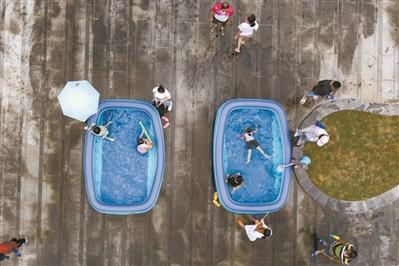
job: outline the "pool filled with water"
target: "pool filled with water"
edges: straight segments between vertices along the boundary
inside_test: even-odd
[[[98,115],[97,124],[105,124],[108,120],[113,122],[109,127],[109,136],[117,140],[113,142],[96,137],[94,141],[93,152],[93,169],[95,192],[97,199],[104,204],[113,205],[120,205],[139,204],[147,200],[153,185],[156,172],[157,160],[157,144],[151,117],[144,111],[137,109],[120,107],[118,108],[109,108],[105,109]],[[138,139],[141,132],[140,121],[142,122],[154,143],[154,147],[146,154],[139,154],[136,149]]]
[[[283,164],[283,152],[282,141],[279,122],[277,115],[271,110],[267,108],[256,108],[252,107],[248,108],[235,108],[228,113],[226,121],[223,142],[223,166],[224,174],[233,174],[239,171],[244,179],[243,185],[239,188],[233,191],[229,184],[225,184],[230,197],[234,202],[242,204],[259,204],[272,203],[279,198],[281,191],[281,186],[283,178],[283,172],[276,172],[276,165]],[[239,138],[247,126],[258,130],[254,136],[259,145],[271,158],[267,160],[263,157],[259,151],[252,147],[252,154],[250,163],[246,164],[247,156],[247,149],[245,141]]]

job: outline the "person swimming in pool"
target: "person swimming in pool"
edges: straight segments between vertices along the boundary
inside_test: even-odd
[[[150,140],[143,137],[144,133],[144,129],[141,133],[137,143],[137,151],[142,154],[143,154],[147,153],[151,148],[152,150],[153,145],[151,141]]]
[[[232,187],[232,192],[233,192],[237,189],[241,187],[243,182],[243,178],[241,174],[238,171],[237,173],[229,175],[228,173],[226,176],[225,182],[231,185]]]
[[[84,127],[85,130],[87,130],[96,136],[106,139],[110,141],[115,141],[115,139],[110,137],[108,137],[109,133],[108,126],[113,123],[112,121],[108,121],[105,125],[101,125],[99,126],[94,123],[93,123],[89,126]]]
[[[263,155],[266,160],[270,158],[263,150],[255,139],[254,135],[257,131],[257,129],[253,130],[249,127],[247,128],[246,128],[244,133],[239,137],[244,140],[245,140],[247,147],[247,159],[246,163],[248,164],[249,163],[251,159],[252,147],[253,146]]]

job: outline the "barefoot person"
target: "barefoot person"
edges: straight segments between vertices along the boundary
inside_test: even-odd
[[[249,163],[251,159],[252,147],[253,146],[263,155],[265,159],[269,159],[270,157],[267,155],[265,153],[258,143],[255,139],[254,135],[257,131],[257,128],[256,130],[252,130],[250,127],[246,128],[244,133],[240,136],[240,138],[245,140],[247,148],[247,159],[246,163],[248,164]]]
[[[224,29],[227,25],[231,25],[232,20],[231,17],[233,16],[234,12],[233,6],[231,5],[226,1],[223,2],[219,1],[211,8],[210,13],[210,20],[212,25],[211,28],[211,32],[214,32],[217,27],[218,24],[220,24],[220,30],[222,37],[224,34]]]
[[[172,109],[173,104],[171,100],[171,95],[169,91],[165,89],[162,85],[158,85],[160,86],[154,88],[153,91],[153,104],[157,109],[161,117],[161,118],[165,123],[163,126],[164,130],[165,129],[170,126],[169,125],[169,119],[166,115],[166,113],[170,112]]]
[[[108,121],[105,125],[101,125],[99,126],[94,123],[93,122],[90,126],[86,126],[84,129],[90,132],[96,136],[101,138],[106,139],[110,141],[115,141],[115,139],[113,138],[108,137],[109,133],[108,127],[113,123],[112,121]]]
[[[315,257],[321,254],[335,261],[339,261],[343,264],[348,265],[357,257],[357,252],[355,248],[351,242],[347,242],[342,240],[339,236],[330,233],[330,238],[328,242],[320,238],[318,239],[318,243],[322,244],[324,248],[314,250],[311,254],[312,257]]]
[[[269,238],[272,236],[272,232],[271,228],[266,225],[264,221],[264,219],[259,220],[255,219],[253,219],[253,224],[250,224],[246,225],[242,220],[238,219],[237,221],[240,227],[245,230],[246,233],[250,241],[255,241],[256,239]]]
[[[244,44],[247,39],[252,38],[254,33],[259,27],[258,23],[256,21],[256,16],[252,14],[246,18],[246,21],[242,23],[238,26],[239,31],[236,34],[235,38],[237,41],[237,45],[235,49],[236,54],[240,53],[240,48],[242,44]]]
[[[324,97],[322,96],[327,96],[328,99],[332,101],[335,99],[335,94],[340,87],[341,87],[341,83],[339,81],[329,80],[322,80],[317,83],[318,84],[313,84],[305,93],[300,102],[300,104],[304,104],[306,101],[308,97],[312,97],[316,102],[318,100],[319,96]]]

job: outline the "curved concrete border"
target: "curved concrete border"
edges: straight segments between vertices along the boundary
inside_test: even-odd
[[[348,213],[359,213],[377,209],[387,204],[399,199],[399,185],[379,195],[363,201],[347,201],[329,197],[317,188],[310,179],[306,171],[299,169],[295,169],[295,174],[300,185],[310,197],[322,205],[333,210]],[[314,124],[316,120],[320,120],[324,117],[334,112],[342,110],[355,110],[380,114],[385,115],[399,115],[399,104],[385,104],[363,103],[354,99],[348,99],[344,100],[338,100],[332,103],[330,102],[324,102],[314,108],[305,118],[299,127],[302,128]],[[293,158],[299,158],[303,153],[304,145],[293,147]]]

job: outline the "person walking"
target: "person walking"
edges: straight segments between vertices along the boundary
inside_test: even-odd
[[[272,236],[272,232],[271,228],[266,225],[264,221],[264,219],[259,220],[257,219],[252,219],[253,224],[245,224],[242,220],[238,219],[237,222],[242,229],[244,229],[250,241],[254,241],[257,239],[265,238],[269,238]]]
[[[343,264],[348,265],[357,257],[357,252],[354,246],[351,242],[344,241],[338,236],[334,234],[330,234],[330,237],[328,242],[320,238],[318,239],[318,243],[322,244],[323,248],[321,249],[316,248],[311,254],[312,257],[315,257],[321,254],[335,261],[339,261]]]
[[[235,51],[238,55],[240,52],[240,48],[242,44],[245,44],[246,39],[252,38],[254,33],[258,30],[259,26],[257,22],[256,21],[256,16],[252,14],[251,15],[247,17],[245,21],[238,26],[238,31],[235,36],[236,42],[237,40],[237,45],[235,49]]]
[[[218,24],[220,24],[220,32],[223,37],[224,34],[224,29],[227,25],[231,25],[232,20],[231,18],[234,14],[234,10],[232,5],[231,5],[226,1],[223,2],[219,1],[211,8],[210,13],[211,28],[211,32],[214,32],[217,28]]]
[[[324,97],[322,96],[327,96],[328,99],[332,101],[335,100],[335,94],[340,87],[341,87],[341,83],[339,81],[331,80],[322,80],[317,83],[318,84],[313,84],[305,93],[300,102],[300,104],[304,104],[306,101],[308,97],[312,97],[316,102],[318,100],[319,96]]]
[[[266,155],[262,148],[260,147],[258,142],[255,139],[254,135],[257,131],[257,128],[256,130],[252,130],[250,127],[246,128],[244,133],[239,137],[244,140],[245,140],[247,148],[247,159],[246,163],[248,164],[249,163],[251,159],[252,147],[253,146],[263,155],[266,160],[270,158],[270,156]]]
[[[89,126],[84,127],[84,129],[90,132],[96,136],[106,139],[110,141],[115,141],[115,139],[110,137],[108,137],[109,133],[108,127],[113,123],[112,121],[108,121],[105,125],[101,125],[99,126],[94,123],[93,123]]]
[[[152,103],[157,109],[161,117],[161,118],[165,123],[163,126],[164,130],[165,129],[169,127],[169,119],[166,115],[166,113],[170,112],[172,109],[173,104],[171,100],[171,96],[170,92],[163,87],[163,85],[159,85],[158,87],[153,88],[152,93],[153,91],[153,99]]]
[[[299,138],[297,142],[297,146],[299,146],[303,143],[307,141],[316,142],[316,143],[319,147],[323,146],[328,143],[328,142],[330,138],[325,128],[324,124],[319,121],[317,121],[314,125],[307,127],[303,129],[296,129],[294,136]]]
[[[9,241],[4,242],[0,244],[0,261],[3,260],[11,258],[7,254],[14,253],[16,257],[20,257],[21,255],[20,251],[19,253],[19,248],[24,244],[28,245],[28,242],[26,238],[16,239],[18,238],[14,238]]]

